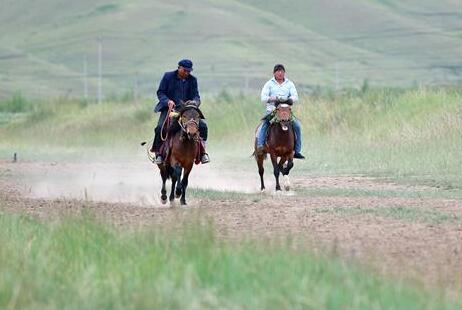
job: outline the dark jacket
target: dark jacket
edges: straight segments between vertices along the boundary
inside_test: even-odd
[[[159,100],[154,109],[155,112],[159,112],[168,109],[168,100],[173,100],[176,105],[175,109],[177,110],[182,107],[182,102],[186,102],[188,100],[195,100],[199,106],[200,102],[200,97],[198,89],[197,80],[194,76],[190,75],[184,80],[179,79],[177,74],[177,70],[165,73],[159,85],[157,92],[157,96]]]

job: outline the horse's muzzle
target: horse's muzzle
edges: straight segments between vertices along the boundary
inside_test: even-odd
[[[186,132],[190,137],[194,136],[198,134],[198,125],[192,122],[186,125]]]
[[[291,125],[289,121],[281,121],[280,124],[283,131],[287,131],[288,130],[290,125]]]

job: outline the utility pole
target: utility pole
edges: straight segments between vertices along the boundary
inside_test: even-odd
[[[87,57],[88,56],[84,55],[83,66],[83,75],[84,99],[87,100],[88,98],[88,90],[87,73]]]
[[[136,72],[136,76],[135,83],[134,87],[133,94],[134,103],[137,104],[138,100],[139,84],[139,74],[140,73]]]
[[[335,63],[335,90],[338,91],[339,89],[339,78],[338,67],[338,63]]]
[[[98,39],[98,104],[101,104],[102,102],[102,40],[100,36]]]

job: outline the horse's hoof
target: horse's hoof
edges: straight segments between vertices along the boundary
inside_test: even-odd
[[[176,198],[180,198],[182,193],[180,191],[178,194],[178,191],[175,195]]]
[[[186,207],[187,205],[187,203],[183,201],[180,202],[180,203],[182,207]]]
[[[265,194],[266,193],[266,189],[264,188],[262,189],[261,190],[261,194]]]
[[[288,175],[284,175],[283,179],[284,185],[284,187],[285,191],[289,191],[290,189],[290,185],[291,187],[290,181]]]
[[[167,199],[161,199],[161,202],[164,206],[167,202]]]

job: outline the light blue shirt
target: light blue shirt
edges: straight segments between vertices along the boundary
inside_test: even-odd
[[[266,109],[267,113],[271,112],[275,109],[274,102],[268,102],[270,97],[278,97],[286,99],[291,99],[294,103],[298,101],[298,94],[296,90],[295,86],[293,82],[286,78],[285,78],[283,83],[279,84],[274,77],[272,79],[266,82],[262,89],[261,94],[261,100],[263,104],[266,104]]]

